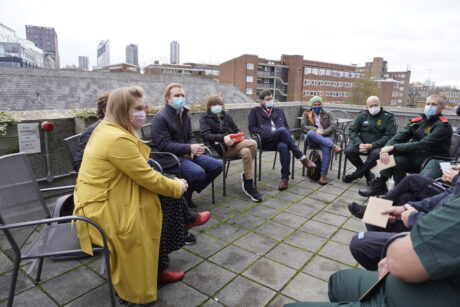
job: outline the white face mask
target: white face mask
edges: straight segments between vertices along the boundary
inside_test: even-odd
[[[368,109],[368,110],[371,115],[375,115],[379,113],[381,108],[380,106],[376,106],[378,107],[373,107]]]

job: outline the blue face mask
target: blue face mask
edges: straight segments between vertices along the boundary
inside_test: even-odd
[[[437,108],[433,106],[427,106],[429,105],[425,106],[424,113],[426,116],[428,118],[433,116],[436,115],[437,111]]]
[[[268,108],[272,108],[274,103],[273,104],[273,100],[272,100],[265,102],[265,107]]]
[[[183,97],[174,97],[173,99],[172,106],[177,110],[182,110],[186,102],[186,99]]]
[[[318,115],[319,115],[322,109],[322,107],[320,106],[316,107],[312,107],[313,112]]]
[[[211,112],[215,114],[217,114],[221,113],[223,108],[222,107],[221,105],[215,105],[211,107]]]

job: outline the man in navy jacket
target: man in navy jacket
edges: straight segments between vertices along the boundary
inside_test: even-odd
[[[192,193],[195,191],[200,192],[210,184],[223,170],[223,165],[221,161],[211,157],[204,155],[205,149],[204,144],[197,144],[194,137],[192,130],[190,117],[188,115],[189,110],[184,107],[185,103],[185,93],[181,84],[175,83],[168,85],[165,91],[166,106],[154,118],[151,128],[152,140],[151,145],[153,151],[169,152],[174,154],[181,160],[181,169],[183,177],[187,180],[189,187],[184,196],[190,207],[197,207],[192,201]],[[156,157],[163,169],[167,173],[179,173],[174,158],[167,156]]]
[[[281,172],[281,180],[279,186],[279,190],[284,190],[288,188],[288,183],[290,172],[289,168],[290,162],[290,151],[292,151],[295,158],[299,159],[304,166],[308,168],[313,168],[317,166],[306,157],[296,144],[290,132],[286,117],[282,109],[277,108],[273,106],[273,97],[271,92],[267,90],[260,93],[260,106],[253,107],[248,116],[248,120],[249,132],[256,134],[260,134],[263,150],[276,150],[280,152]]]

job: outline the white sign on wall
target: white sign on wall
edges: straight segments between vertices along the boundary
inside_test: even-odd
[[[29,154],[32,153],[37,153],[41,152],[41,147],[39,129],[39,123],[20,123],[16,126],[18,127],[19,151],[24,152]]]

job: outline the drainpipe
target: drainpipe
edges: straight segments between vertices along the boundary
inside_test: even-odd
[[[48,139],[48,133],[54,130],[55,126],[53,122],[52,122],[45,121],[41,123],[41,127],[44,133],[45,153],[44,155],[45,159],[45,164],[47,172],[46,180],[49,182],[53,182],[53,176],[51,170],[50,156],[49,152]]]

